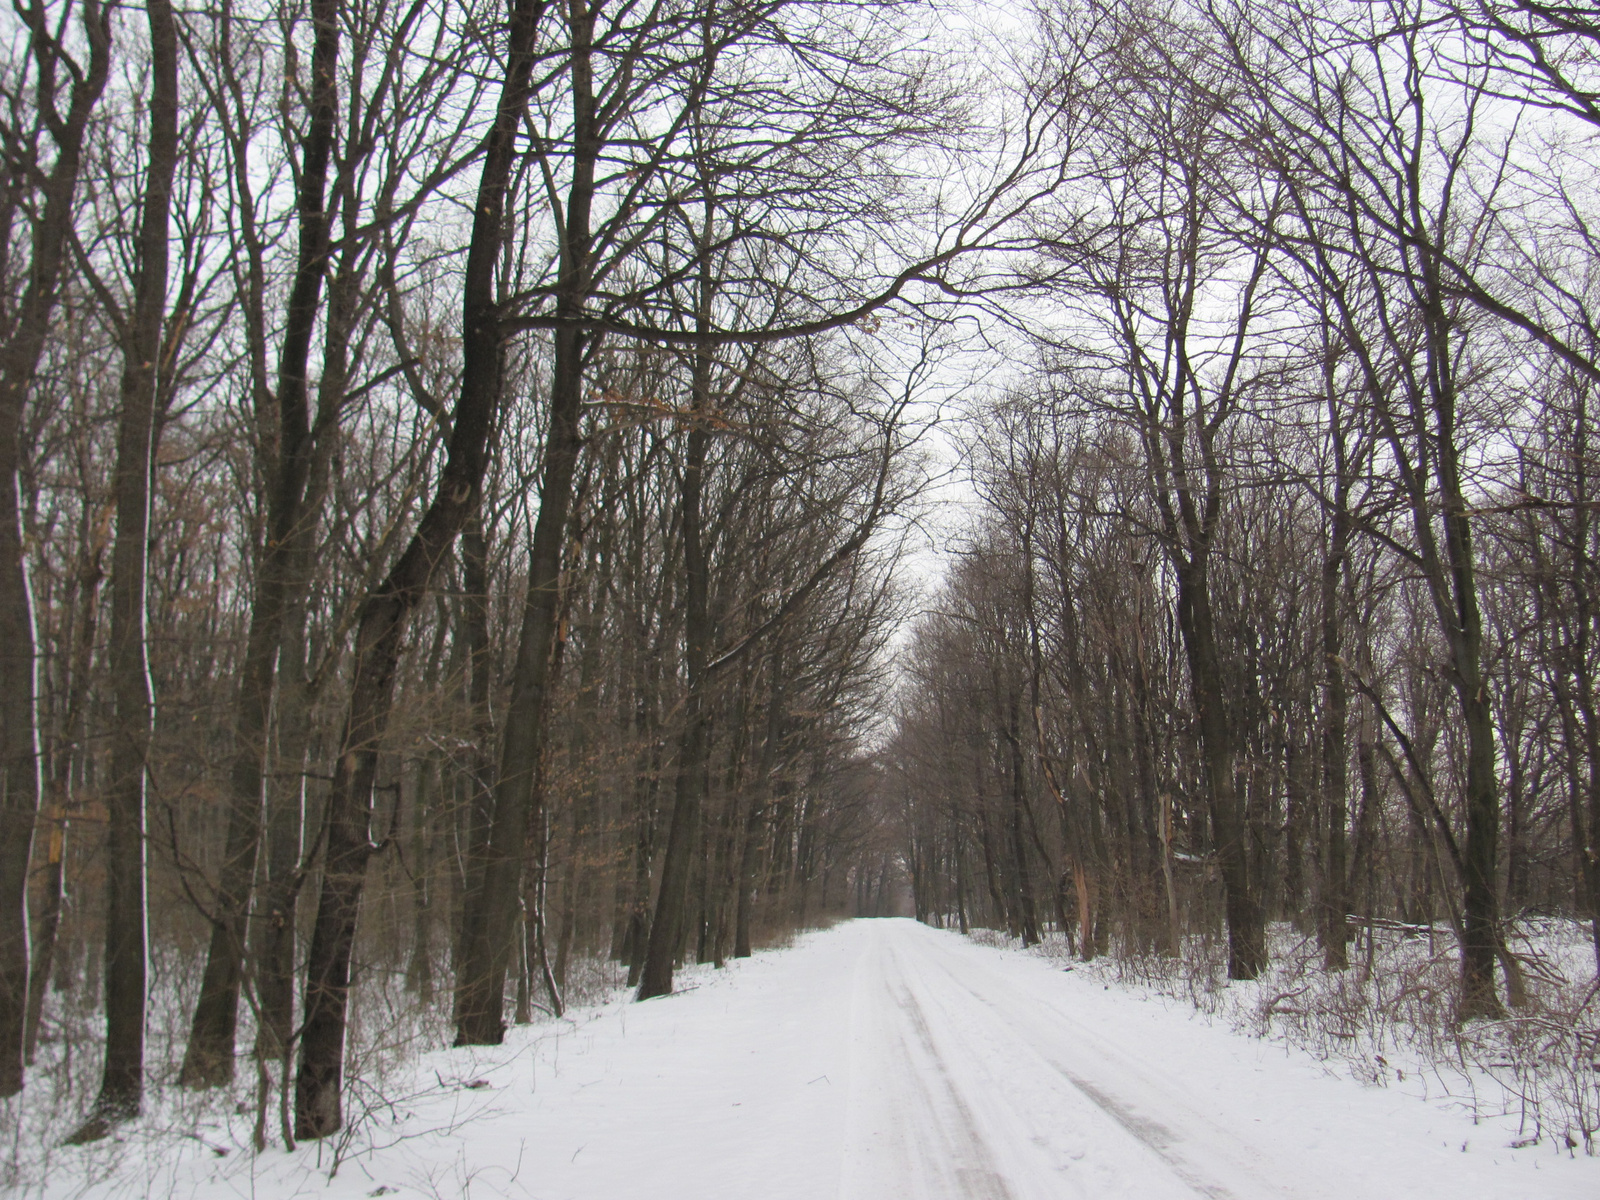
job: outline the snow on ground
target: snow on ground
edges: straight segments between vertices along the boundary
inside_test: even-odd
[[[851,921],[718,972],[690,971],[679,994],[639,1005],[618,999],[556,1023],[517,1030],[500,1049],[435,1051],[422,1057],[407,1095],[367,1096],[362,1117],[342,1142],[249,1153],[249,1118],[198,1120],[187,1130],[136,1124],[116,1144],[53,1152],[42,1196],[256,1197],[528,1197],[540,1200],[896,1200],[1130,1198],[1141,1200],[1334,1200],[1553,1200],[1600,1197],[1600,1159],[1573,1158],[1547,1145],[1513,1149],[1515,1122],[1474,1124],[1463,1108],[1337,1077],[1306,1054],[1243,1036],[1032,955],[998,949],[905,920]]]

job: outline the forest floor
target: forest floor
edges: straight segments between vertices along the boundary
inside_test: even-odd
[[[363,1093],[347,1136],[295,1149],[249,1152],[250,1115],[192,1115],[186,1128],[158,1114],[124,1130],[116,1142],[50,1153],[47,1177],[18,1189],[48,1197],[441,1197],[526,1197],[538,1200],[889,1200],[909,1198],[1310,1200],[1556,1200],[1600,1195],[1600,1161],[1545,1143],[1521,1147],[1517,1119],[1481,1119],[1419,1078],[1374,1086],[1282,1044],[1243,1036],[1177,1002],[1129,992],[1090,972],[902,920],[850,921],[721,970],[690,970],[673,996],[635,1005],[623,995],[555,1021],[514,1030],[502,1048],[434,1051]]]

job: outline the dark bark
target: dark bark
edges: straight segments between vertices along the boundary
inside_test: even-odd
[[[1108,291],[1123,343],[1130,352],[1136,421],[1150,478],[1150,492],[1160,516],[1160,539],[1177,582],[1176,605],[1206,779],[1205,791],[1215,854],[1222,881],[1229,943],[1229,978],[1254,979],[1266,963],[1264,910],[1251,869],[1246,810],[1234,776],[1240,739],[1226,706],[1227,686],[1209,575],[1223,506],[1223,486],[1230,467],[1218,446],[1231,418],[1237,415],[1243,376],[1251,371],[1246,354],[1257,298],[1274,244],[1270,234],[1278,218],[1277,208],[1256,215],[1263,225],[1252,237],[1252,265],[1228,329],[1229,351],[1213,379],[1195,373],[1194,321],[1206,284],[1199,271],[1212,233],[1202,177],[1213,165],[1181,162],[1181,208],[1169,214],[1167,233],[1183,257],[1180,269],[1166,273],[1162,289],[1159,340],[1165,343],[1165,361],[1146,344],[1140,305],[1117,284]],[[1185,138],[1196,131],[1178,128],[1164,131]]]
[[[634,788],[635,821],[636,825],[632,857],[632,870],[623,929],[624,959],[628,967],[627,987],[636,988],[642,972],[649,939],[651,865],[655,855],[657,798],[659,790],[659,750],[653,746],[641,756],[641,767]]]
[[[535,37],[543,10],[542,0],[514,0],[510,10],[506,76],[487,138],[463,286],[462,376],[445,463],[434,495],[411,540],[385,580],[363,602],[356,632],[350,699],[328,801],[323,877],[309,954],[295,1104],[295,1135],[300,1138],[325,1137],[342,1127],[342,1070],[350,976],[350,956],[368,859],[376,848],[370,840],[370,819],[380,743],[390,715],[404,628],[461,529],[477,510],[487,462],[489,435],[500,397],[501,332],[495,300],[495,270],[506,237],[505,214],[516,135],[530,96]]]
[[[1439,297],[1438,283],[1428,272],[1426,311],[1430,365],[1426,396],[1434,428],[1432,457],[1443,513],[1444,560],[1437,554],[1424,490],[1413,490],[1413,519],[1419,530],[1423,561],[1450,654],[1450,675],[1466,734],[1464,795],[1465,833],[1462,844],[1463,924],[1459,1018],[1498,1017],[1504,1013],[1496,992],[1495,967],[1501,948],[1497,872],[1500,812],[1493,711],[1483,664],[1483,628],[1468,502],[1462,487],[1456,435],[1456,389],[1449,337],[1450,318]]]
[[[1499,902],[1496,875],[1498,857],[1499,805],[1493,714],[1482,669],[1482,627],[1474,580],[1474,564],[1464,504],[1457,488],[1446,503],[1456,506],[1456,512],[1446,512],[1446,533],[1451,575],[1461,623],[1454,681],[1467,735],[1465,794],[1466,825],[1462,848],[1464,880],[1461,1019],[1504,1014],[1495,988],[1495,964],[1499,956]]]
[[[55,107],[64,57],[42,3],[18,9],[29,30],[29,50],[39,77],[35,91],[56,143],[56,158],[39,188],[26,283],[4,346],[0,348],[0,1097],[21,1091],[29,971],[26,902],[28,868],[40,794],[40,768],[37,732],[35,624],[24,549],[21,483],[23,414],[46,343],[63,276],[87,123],[106,85],[110,56],[110,14],[95,0],[81,0],[82,26],[91,51],[88,63],[71,67],[72,80],[64,112]]]
[[[100,1089],[89,1122],[73,1136],[75,1141],[101,1135],[115,1121],[139,1114],[143,1099],[146,1010],[145,802],[153,708],[146,639],[146,607],[149,523],[164,357],[174,349],[163,344],[169,253],[168,234],[178,147],[178,34],[170,0],[149,0],[146,7],[151,43],[150,127],[144,191],[139,224],[133,306],[125,318],[115,481],[116,527],[111,576],[111,635],[108,658],[114,709],[109,782],[107,788],[105,1003],[107,1034]]]
[[[1326,824],[1326,856],[1322,879],[1320,934],[1327,970],[1344,970],[1348,965],[1349,926],[1346,919],[1350,906],[1346,838],[1348,815],[1348,696],[1343,659],[1343,611],[1340,590],[1349,548],[1350,520],[1347,508],[1346,455],[1335,401],[1330,403],[1337,477],[1329,515],[1329,534],[1321,569],[1320,602],[1323,698],[1321,742],[1321,775],[1323,818]]]
[[[702,525],[703,480],[710,435],[701,419],[690,426],[682,483],[681,521],[685,576],[685,662],[688,692],[684,706],[685,729],[680,740],[676,787],[649,941],[638,991],[640,1001],[671,992],[675,959],[686,910],[694,839],[706,790],[709,753],[709,735],[705,693],[710,632],[709,577]],[[696,357],[693,399],[696,415],[709,411],[709,355],[704,350]]]
[[[573,328],[563,328],[555,334],[548,423],[540,487],[540,503],[529,553],[529,581],[502,737],[501,756],[492,794],[492,813],[486,842],[478,851],[479,888],[467,895],[455,995],[456,1045],[498,1045],[504,1037],[504,989],[513,947],[510,938],[520,893],[527,832],[534,820],[537,773],[544,746],[546,708],[561,592],[561,558],[579,453],[584,362],[592,339]],[[591,60],[595,15],[580,2],[572,7],[570,65],[574,127],[573,175],[564,212],[558,303],[564,311],[580,311],[586,298],[591,269],[589,238],[597,154],[595,101]]]
[[[23,1054],[26,1065],[33,1066],[46,991],[52,969],[64,897],[64,865],[68,826],[64,805],[52,803],[43,815],[41,822],[47,843],[36,894],[38,905],[30,914],[33,953],[31,961],[24,1034]]]
[[[1307,753],[1299,738],[1285,730],[1288,740],[1284,753],[1282,782],[1284,799],[1284,846],[1282,895],[1277,898],[1277,910],[1300,931],[1308,930],[1308,919],[1314,920],[1314,914],[1308,914],[1304,903],[1306,888],[1305,850],[1308,830],[1311,824],[1311,790],[1307,786]],[[1262,852],[1270,858],[1270,829]],[[1263,807],[1270,807],[1272,801],[1268,797]],[[1268,777],[1268,786],[1275,782]],[[1264,868],[1263,878],[1269,873]]]
[[[1600,762],[1600,746],[1591,721],[1580,722],[1571,701],[1569,688],[1562,686],[1557,691],[1561,720],[1567,747],[1564,764],[1568,815],[1575,862],[1575,892],[1581,909],[1588,917],[1597,971],[1600,972],[1600,856],[1596,828],[1600,821],[1600,782],[1592,766],[1586,780],[1580,757],[1586,755],[1591,763]]]
[[[466,899],[481,887],[482,859],[472,851],[486,842],[492,815],[492,770],[494,722],[490,706],[495,670],[490,643],[489,548],[480,513],[472,516],[462,533],[460,547],[463,590],[458,613],[459,636],[467,657],[466,695],[471,745],[465,752],[459,783],[467,795],[458,827],[463,829],[464,873],[460,881],[460,908],[453,931],[452,956],[458,977],[461,967],[462,930]]]
[[[1027,807],[1025,766],[1020,729],[1020,700],[1014,693],[1009,699],[1005,737],[1009,751],[1008,772],[1011,796],[1008,827],[1013,868],[1015,874],[1019,930],[1024,948],[1037,944],[1039,940],[1032,876],[1028,861],[1024,825]],[[1089,932],[1086,928],[1083,932],[1086,945],[1089,940]]]
[[[743,841],[737,869],[735,911],[734,958],[747,958],[752,954],[752,923],[757,884],[756,873],[765,823],[766,807],[775,789],[774,770],[777,763],[779,742],[783,727],[785,709],[781,654],[775,653],[771,656],[769,671],[773,681],[767,703],[766,730],[745,822]]]
[[[1541,631],[1540,658],[1547,662],[1548,685],[1556,703],[1562,735],[1562,763],[1574,862],[1574,890],[1580,911],[1588,916],[1596,964],[1600,971],[1600,804],[1600,712],[1591,664],[1596,627],[1595,562],[1591,551],[1594,517],[1590,479],[1591,461],[1587,396],[1580,393],[1571,421],[1570,443],[1562,448],[1567,493],[1574,502],[1570,519],[1555,526],[1550,547],[1537,529],[1531,533],[1536,584],[1534,616]]]
[[[566,853],[566,875],[554,973],[555,982],[563,993],[567,987],[569,963],[582,933],[578,922],[594,909],[595,873],[590,846],[595,835],[598,789],[595,735],[601,724],[600,699],[604,631],[611,578],[609,524],[602,524],[597,551],[588,569],[589,589],[583,610],[571,620],[572,628],[581,631],[582,645],[569,753],[573,789],[570,798],[570,838]],[[575,512],[571,540],[576,545],[582,542],[581,522]],[[599,505],[601,512],[611,512],[614,497],[603,493]]]
[[[661,671],[659,657],[655,652],[642,652],[635,663],[633,732],[640,749],[635,760],[633,795],[635,823],[631,879],[629,883],[623,937],[630,989],[638,986],[649,941],[650,883],[656,848],[661,770],[661,747],[657,703]]]
[[[1226,713],[1223,674],[1218,653],[1206,563],[1204,559],[1179,565],[1178,607],[1207,777],[1206,793],[1213,837],[1213,848],[1223,882],[1229,945],[1229,979],[1255,979],[1266,963],[1264,912],[1250,878],[1244,815],[1233,773],[1236,755],[1233,733]]]
[[[257,1007],[257,1038],[254,1052],[260,1064],[283,1064],[290,1054],[293,1036],[293,999],[297,925],[296,906],[304,880],[303,843],[306,821],[307,753],[310,741],[310,686],[305,674],[306,616],[303,599],[291,605],[278,671],[274,744],[271,759],[274,768],[267,782],[264,833],[265,869],[255,898],[251,945]]]
[[[1425,336],[1423,378],[1414,374],[1403,383],[1405,415],[1393,411],[1394,399],[1386,390],[1373,386],[1374,409],[1394,454],[1408,504],[1416,543],[1414,561],[1426,583],[1447,653],[1447,670],[1465,733],[1464,788],[1465,828],[1459,851],[1463,897],[1460,1020],[1504,1015],[1496,992],[1495,967],[1500,951],[1499,902],[1497,881],[1499,802],[1493,715],[1483,663],[1483,625],[1477,586],[1469,504],[1462,488],[1457,441],[1455,368],[1450,340],[1451,318],[1441,297],[1437,260],[1425,255],[1415,283]],[[1407,428],[1416,443],[1408,446]]]
[[[437,784],[440,772],[437,757],[430,752],[418,762],[410,825],[406,867],[410,874],[412,906],[412,942],[405,974],[405,989],[416,994],[421,1005],[431,1006],[434,998],[432,953],[434,828],[435,822]],[[441,618],[441,628],[447,628]]]
[[[1339,231],[1357,251],[1352,260],[1380,316],[1353,300],[1331,255],[1318,249],[1319,282],[1340,319],[1341,335],[1359,367],[1373,417],[1388,445],[1411,520],[1413,543],[1406,554],[1426,585],[1447,653],[1445,666],[1461,718],[1465,744],[1461,862],[1463,901],[1460,1018],[1501,1015],[1494,970],[1501,943],[1497,881],[1499,803],[1493,716],[1483,664],[1483,633],[1469,503],[1462,487],[1456,411],[1460,357],[1458,299],[1464,296],[1506,320],[1512,316],[1501,304],[1461,283],[1471,278],[1444,243],[1459,225],[1445,218],[1457,208],[1467,142],[1424,144],[1425,93],[1420,32],[1412,28],[1396,35],[1392,46],[1404,56],[1409,68],[1392,93],[1384,93],[1383,139],[1372,147],[1377,161],[1347,169],[1358,148],[1343,144],[1333,160],[1347,164],[1327,182],[1349,227]],[[1539,340],[1590,379],[1598,378],[1594,365],[1545,332]],[[1376,207],[1361,187],[1372,171],[1393,182]],[[1366,337],[1379,337],[1386,357],[1380,362]],[[1422,165],[1436,151],[1438,171]]]
[[[993,915],[1001,920],[1009,930],[1013,925],[1011,911],[999,882],[992,837],[988,817],[988,809],[979,794],[976,807],[981,849],[984,861],[986,886],[993,906]]]
[[[736,869],[736,886],[733,958],[749,958],[752,953],[752,928],[756,881],[756,872],[764,826],[765,808],[761,789],[750,801],[745,817],[742,843]]]
[[[256,555],[251,615],[235,708],[228,797],[229,814],[223,858],[211,914],[212,934],[179,1081],[190,1087],[220,1086],[233,1080],[237,1015],[248,909],[262,827],[264,765],[288,607],[302,595],[309,577],[320,488],[314,477],[318,438],[327,436],[324,419],[313,434],[309,411],[309,357],[328,265],[330,228],[326,199],[328,170],[337,138],[337,73],[342,0],[315,0],[312,6],[313,43],[309,123],[300,151],[296,205],[299,228],[297,263],[287,303],[275,396],[258,398],[262,408],[276,409],[276,429],[262,452],[266,494],[266,528]],[[324,390],[342,392],[345,328],[330,319],[324,365]]]

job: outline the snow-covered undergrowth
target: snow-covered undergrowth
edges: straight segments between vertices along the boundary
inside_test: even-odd
[[[1574,921],[1543,920],[1520,923],[1510,938],[1526,982],[1526,1000],[1500,1020],[1479,1020],[1460,1027],[1452,1016],[1459,970],[1455,945],[1448,931],[1364,930],[1351,949],[1349,970],[1326,972],[1316,940],[1283,923],[1269,929],[1271,967],[1253,982],[1226,979],[1226,946],[1215,938],[1189,938],[1180,956],[1120,952],[1069,968],[1093,973],[1107,982],[1178,1000],[1242,1033],[1292,1045],[1372,1086],[1406,1086],[1424,1095],[1445,1095],[1469,1107],[1475,1118],[1511,1113],[1528,1143],[1551,1139],[1575,1152],[1600,1153],[1600,988],[1588,929]],[[1065,939],[1048,935],[1035,952],[1064,962],[1072,957]],[[972,936],[983,944],[1016,946],[1018,942],[994,931],[974,929]]]
[[[232,1087],[198,1092],[176,1086],[194,1000],[195,962],[153,960],[146,1051],[147,1077],[144,1113],[138,1120],[119,1127],[111,1138],[83,1147],[64,1148],[61,1142],[78,1126],[94,1101],[100,1080],[103,1015],[76,994],[50,995],[37,1056],[22,1094],[0,1102],[0,1187],[19,1195],[42,1194],[46,1182],[69,1174],[74,1185],[69,1194],[89,1191],[114,1179],[161,1179],[176,1156],[246,1157],[258,1140],[281,1147],[287,1114],[282,1102],[282,1064],[272,1064],[271,1085],[263,1090],[255,1059],[246,1053],[256,1036],[247,1006],[241,1011],[236,1078]],[[450,998],[445,991],[426,998],[406,989],[402,972],[371,971],[359,982],[351,1007],[345,1079],[345,1128],[301,1154],[309,1170],[330,1177],[349,1155],[379,1145],[407,1112],[438,1093],[470,1088],[470,1083],[417,1072],[421,1056],[451,1043]],[[599,958],[577,957],[569,966],[565,1001],[570,1008],[601,1004],[618,996],[627,968]],[[551,1021],[542,990],[534,995],[534,1025]]]

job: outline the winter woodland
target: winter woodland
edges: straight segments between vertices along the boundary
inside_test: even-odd
[[[1022,1165],[1028,1122],[1108,1119],[1191,1191],[1255,1186],[1200,1101],[1141,1132],[1116,1042],[1145,1037],[1106,991],[1297,1053],[1374,1088],[1418,1078],[1568,1171],[1600,1140],[1600,286],[1600,21],[1589,7],[1521,0],[1040,0],[987,7],[872,0],[13,0],[0,79],[0,1106],[8,1185],[157,1186],[107,1147],[209,1146],[219,1159],[338,1165],[414,1099],[409,1071],[455,1098],[545,1054],[537,1030],[659,1023],[625,1001],[685,994],[807,997],[818,1021],[854,987],[853,1046],[905,1045],[905,1060],[860,1051],[845,1113],[890,1122],[887,1142],[846,1144],[844,1175],[791,1194],[889,1195],[934,1138],[960,1161],[914,1195],[1043,1195],[1087,1153],[1096,1195],[1166,1193],[1038,1126],[1057,1166]],[[972,1096],[1055,1055],[1082,1095],[1033,1079],[1034,1108],[990,1121]],[[997,1020],[1034,1052],[966,1062],[958,1043]],[[972,937],[864,924],[793,938],[845,918],[895,915]],[[1197,1050],[1183,1070],[1228,1079],[1227,1050]],[[970,999],[928,1000],[946,976]]]

